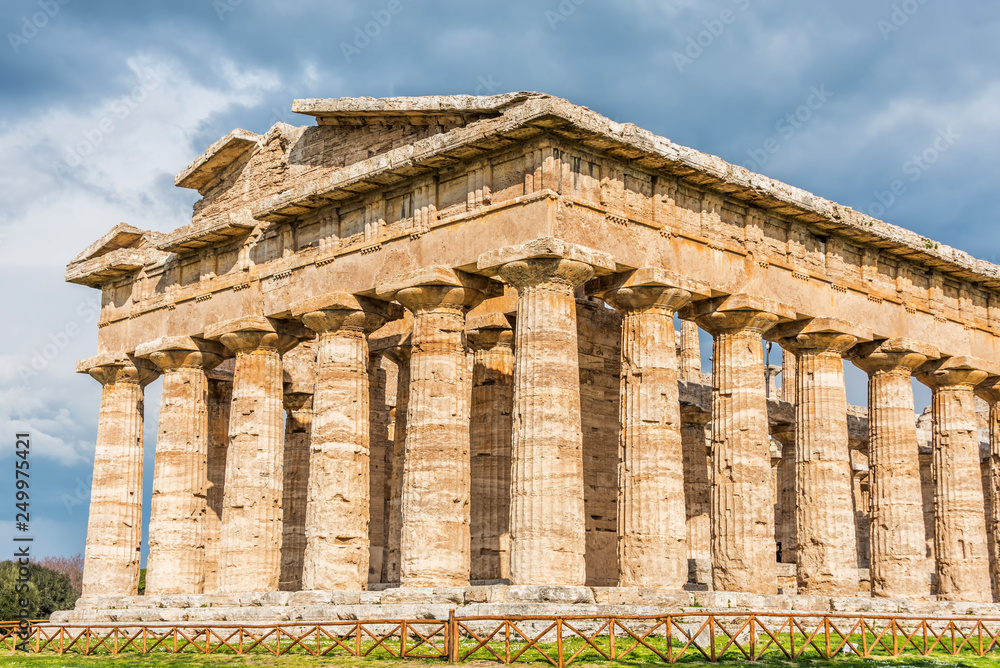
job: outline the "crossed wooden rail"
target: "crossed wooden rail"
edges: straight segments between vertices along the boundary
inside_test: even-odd
[[[931,618],[886,615],[783,613],[719,613],[695,612],[653,616],[508,616],[456,617],[453,609],[446,620],[430,619],[309,622],[270,624],[209,623],[205,624],[129,624],[53,625],[43,622],[31,625],[28,652],[39,653],[110,655],[129,653],[187,653],[244,655],[252,653],[326,655],[344,654],[356,657],[443,659],[450,662],[486,659],[508,664],[519,662],[547,662],[559,668],[580,660],[597,661],[640,660],[673,663],[686,656],[714,662],[724,658],[755,661],[769,655],[792,660],[804,657],[832,658],[841,655],[870,657],[983,655],[1000,651],[1000,618]],[[0,647],[13,651],[18,641],[16,623],[0,623]]]

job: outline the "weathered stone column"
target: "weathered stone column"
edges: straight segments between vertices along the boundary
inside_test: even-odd
[[[699,329],[695,321],[681,320],[681,337],[679,363],[679,375],[681,381],[697,383],[701,383],[701,358],[699,336]]]
[[[218,367],[209,373],[208,388],[208,441],[206,505],[207,509],[203,531],[205,538],[205,576],[204,593],[218,593],[219,576],[221,553],[221,523],[225,484],[226,455],[228,448],[228,434],[232,396],[232,371],[221,372]]]
[[[303,565],[302,587],[307,590],[363,590],[368,582],[370,548],[369,539],[370,496],[368,350],[367,335],[398,314],[384,303],[344,293],[328,293],[292,305],[292,312],[317,334],[313,416],[305,528],[306,542]]]
[[[594,291],[623,315],[622,341],[621,424],[618,470],[618,540],[619,586],[646,586],[681,589],[688,579],[684,467],[678,387],[678,364],[675,347],[674,312],[691,301],[692,293],[680,286],[681,280],[663,270],[641,268],[623,281],[621,275],[594,281]]]
[[[929,596],[925,554],[926,550],[920,470],[911,375],[921,364],[938,355],[936,350],[906,339],[891,339],[857,346],[850,354],[851,361],[868,374],[869,438],[869,492],[870,502],[871,590],[873,596],[922,600]]]
[[[216,339],[236,354],[222,523],[221,549],[220,592],[278,591],[280,578],[281,526],[282,503],[283,391],[281,354],[294,346],[304,333],[259,316],[248,316],[214,325],[206,330],[206,338]]]
[[[302,587],[302,576],[306,543],[306,515],[311,449],[311,438],[313,407],[313,389],[311,385],[294,384],[288,383],[283,398],[283,405],[286,412],[284,436],[281,567],[279,588],[283,591],[299,591]]]
[[[695,316],[699,325],[714,336],[713,358],[712,529],[713,583],[715,590],[777,594],[776,547],[774,537],[774,505],[763,359],[762,333],[784,318],[794,318],[794,310],[780,303],[750,295],[735,296],[695,303],[687,315]]]
[[[472,386],[470,437],[471,469],[470,531],[471,535],[471,580],[492,580],[508,577],[509,551],[510,492],[514,354],[513,349],[513,331],[505,316],[498,313],[469,320],[467,337],[474,352]]]
[[[408,341],[403,345],[385,352],[397,365],[397,383],[395,417],[391,458],[389,493],[390,499],[386,530],[386,559],[382,581],[398,583],[400,579],[400,546],[402,527],[402,504],[403,474],[405,461],[407,426],[407,416],[409,400],[411,346]]]
[[[779,341],[783,349],[794,352],[797,360],[796,381],[795,475],[797,592],[802,595],[854,596],[858,591],[857,542],[853,509],[853,479],[849,449],[846,390],[844,385],[843,354],[858,341],[871,339],[871,334],[849,323],[829,318],[816,318],[775,327],[769,334]]]
[[[167,337],[139,346],[135,355],[150,360],[163,372],[163,379],[148,536],[148,553],[145,592],[151,595],[204,593],[205,517],[207,512],[208,403],[208,381],[206,372],[221,362],[224,349],[220,344],[186,337]]]
[[[608,255],[549,239],[487,253],[478,259],[479,270],[499,275],[518,290],[514,376],[514,420],[512,446],[510,580],[512,584],[543,584],[584,585],[586,580],[584,497],[578,340],[575,289],[593,276],[595,265],[611,272],[615,264]]]
[[[410,365],[410,390],[407,415],[406,448],[402,480],[400,551],[400,583],[406,587],[453,586],[468,584],[470,577],[470,514],[469,432],[471,381],[464,339],[465,311],[482,300],[487,280],[443,267],[433,267],[391,279],[376,286],[379,296],[393,297],[411,312],[414,319]]]
[[[783,349],[782,362],[782,395],[781,399],[786,402],[795,403],[796,399],[795,385],[796,371],[796,360],[795,353],[791,351]]]
[[[976,390],[977,394],[989,404],[989,438],[990,446],[989,469],[989,486],[992,496],[987,523],[988,534],[992,535],[992,551],[990,562],[994,598],[1000,601],[1000,377],[992,376],[980,383]]]
[[[988,601],[992,599],[981,471],[975,407],[974,386],[986,378],[987,374],[966,358],[949,358],[944,360],[926,363],[918,370],[917,379],[932,388],[933,438],[933,473],[935,484],[935,544],[938,600]]]
[[[706,426],[711,423],[711,413],[702,411],[699,407],[683,403],[680,407],[681,417],[681,438],[683,454],[685,511],[686,516],[688,547],[688,559],[711,560],[711,523],[710,514],[711,500],[709,442],[706,436]]]
[[[94,468],[82,585],[83,597],[136,595],[138,589],[142,525],[143,401],[143,388],[158,376],[152,366],[143,360],[131,358],[123,354],[103,354],[78,362],[76,372],[87,373],[103,385],[94,460]]]
[[[384,355],[370,351],[368,367],[369,403],[369,453],[370,470],[369,567],[368,580],[369,584],[380,582],[384,568],[385,550],[385,542],[387,530],[386,513],[388,505],[385,498],[388,487],[387,472],[387,464],[390,460],[391,446],[389,439],[389,416],[390,408],[386,402],[386,372],[382,365]]]
[[[778,496],[777,501],[778,511],[775,516],[776,528],[776,540],[780,541],[781,563],[796,563],[796,491],[795,487],[796,469],[795,444],[795,423],[781,423],[771,430],[771,435],[781,446],[781,460],[778,466]]]

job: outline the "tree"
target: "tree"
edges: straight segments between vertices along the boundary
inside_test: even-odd
[[[68,576],[35,563],[29,564],[30,580],[26,583],[19,581],[20,565],[11,561],[0,562],[0,618],[7,620],[17,620],[21,613],[20,599],[28,598],[28,615],[30,619],[46,618],[56,611],[72,609],[79,595]]]

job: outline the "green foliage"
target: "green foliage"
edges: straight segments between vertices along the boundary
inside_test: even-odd
[[[146,583],[146,574],[147,570],[144,568],[140,569],[140,573],[138,585],[138,595],[142,595],[145,593]]]
[[[55,611],[72,609],[79,595],[66,575],[33,563],[28,565],[30,572],[30,580],[27,584],[18,582],[20,565],[11,561],[0,562],[0,620],[16,620],[20,614],[20,599],[27,596],[29,617],[33,619],[46,618]]]

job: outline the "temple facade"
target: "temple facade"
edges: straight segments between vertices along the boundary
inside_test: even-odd
[[[191,224],[165,234],[120,224],[69,263],[65,279],[102,290],[97,354],[76,367],[103,384],[84,570],[84,597],[136,595],[139,577],[144,447],[155,448],[146,595],[467,586],[473,582],[680,589],[699,585],[721,591],[991,602],[1000,576],[1000,515],[990,502],[1000,481],[1000,267],[810,194],[548,95],[295,100],[292,110],[316,118],[311,126],[276,125],[263,135],[235,129],[176,177],[176,185],[200,192]],[[162,394],[156,444],[143,444],[143,388],[160,379]],[[867,411],[847,405],[844,362],[869,374]],[[911,379],[932,389],[932,409],[917,425]],[[702,374],[699,332],[712,335],[711,374]],[[764,365],[768,341],[784,350],[780,369]]]

